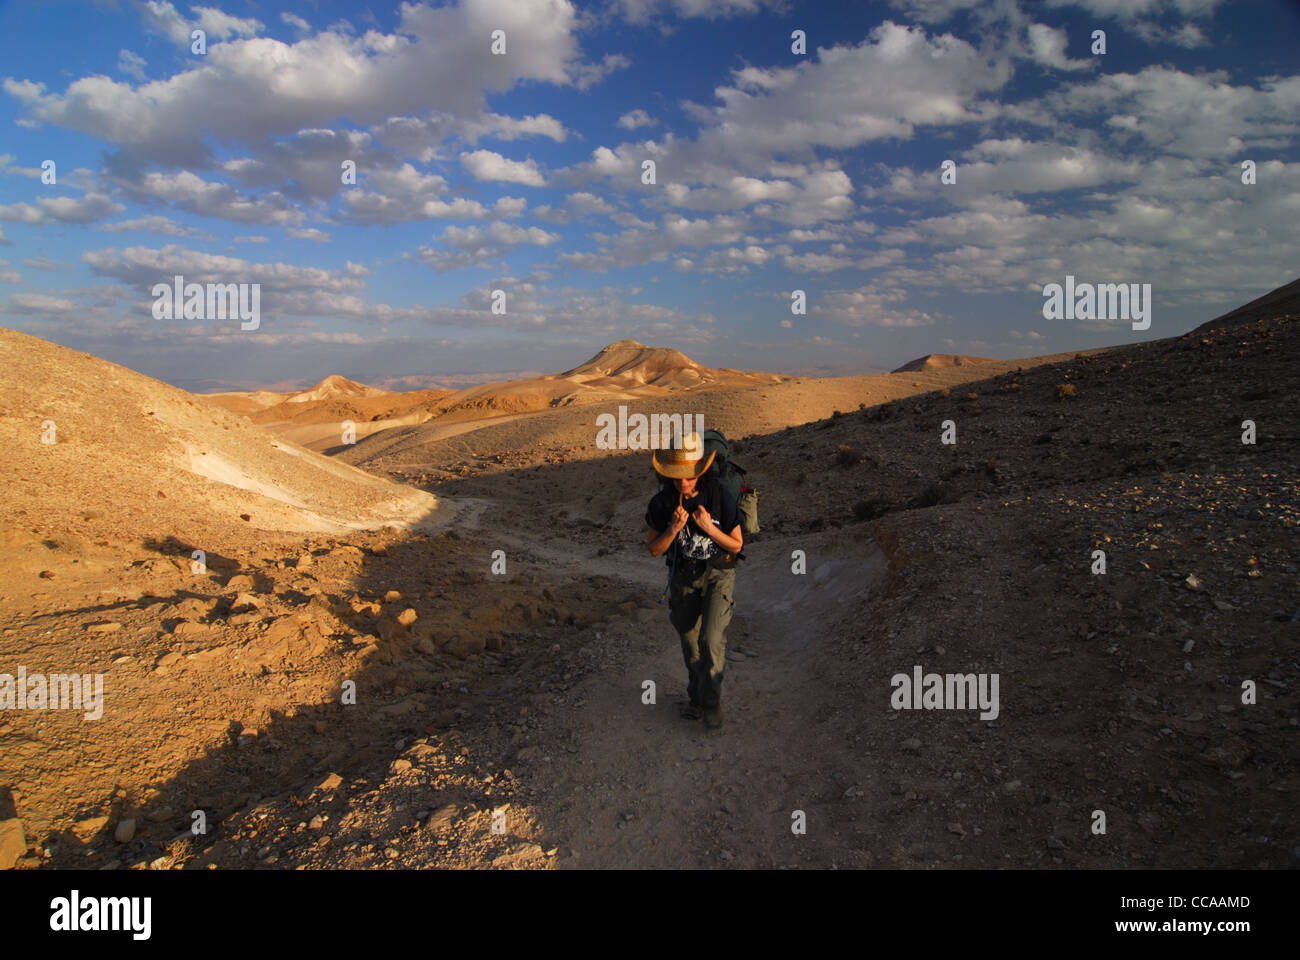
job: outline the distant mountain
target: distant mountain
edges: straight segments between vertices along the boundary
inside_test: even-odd
[[[283,400],[287,403],[300,403],[332,399],[351,399],[380,396],[387,392],[337,375],[329,375],[314,386],[303,391],[291,394]]]
[[[788,378],[777,374],[744,372],[726,368],[707,368],[674,349],[648,346],[629,339],[610,343],[588,361],[559,375],[542,379],[574,381],[585,385],[636,390],[643,387],[656,387],[666,391],[694,389],[710,385],[737,386],[780,382]]]
[[[895,369],[891,373],[910,372],[919,372],[966,365],[995,362],[992,358],[985,358],[959,355],[937,354],[929,354],[909,362]]]

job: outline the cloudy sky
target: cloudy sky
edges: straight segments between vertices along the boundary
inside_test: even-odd
[[[1010,358],[1174,335],[1300,275],[1296,240],[1300,214],[1300,5],[1290,0],[914,0],[795,3],[776,0],[459,0],[409,3],[221,1],[221,7],[137,1],[0,2],[0,324],[87,351],[189,389],[300,385],[336,372],[365,382],[416,385],[490,373],[558,372],[622,337],[679,349],[708,364],[804,373],[877,372],[931,351]],[[1077,281],[1152,284],[1152,327],[1136,333],[1127,321],[1044,320],[1044,285]],[[190,283],[260,283],[261,327],[242,331],[237,320],[155,319],[152,287],[180,274]],[[806,291],[807,314],[791,314],[791,291]],[[505,314],[491,312],[491,290],[505,291]],[[1242,183],[1242,161],[1253,161],[1255,184]],[[942,183],[943,163],[952,160],[956,183]]]

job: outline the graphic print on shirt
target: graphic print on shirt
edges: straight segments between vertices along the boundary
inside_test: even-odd
[[[689,523],[678,532],[676,542],[681,556],[691,559],[707,560],[717,552],[717,547],[713,540],[702,533],[692,532],[693,524]],[[710,515],[709,519],[711,523],[716,523]]]

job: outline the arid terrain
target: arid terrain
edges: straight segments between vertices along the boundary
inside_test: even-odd
[[[1296,746],[1300,720],[1300,426],[1300,280],[1184,335],[1141,344],[1019,360],[925,356],[890,374],[824,380],[704,368],[678,352],[621,340],[565,374],[452,391],[388,392],[333,376],[298,394],[192,395],[112,364],[13,331],[0,331],[0,434],[5,442],[0,571],[0,672],[103,674],[103,717],[72,710],[0,710],[0,868],[171,869],[175,868],[1176,867],[1295,869],[1300,862]],[[645,505],[655,489],[647,453],[597,450],[595,417],[622,404],[641,412],[697,413],[725,431],[760,498],[761,533],[746,539],[724,685],[726,725],[714,733],[678,716],[686,676],[661,597],[667,571],[643,546]],[[891,709],[891,676],[923,671],[1000,676],[1000,712]]]

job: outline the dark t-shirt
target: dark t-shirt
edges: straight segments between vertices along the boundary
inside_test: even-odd
[[[695,559],[708,559],[724,551],[698,528],[693,519],[689,519],[677,536],[671,548],[678,551],[678,556]],[[677,490],[669,486],[654,496],[647,507],[646,524],[661,533],[669,527],[672,514],[677,507],[679,494]],[[726,490],[721,489],[721,518],[712,517],[714,525],[725,534],[730,535],[740,523],[737,502]],[[689,515],[701,504],[707,511],[709,506],[707,489],[697,488],[696,495],[689,499],[683,498],[681,504]]]

